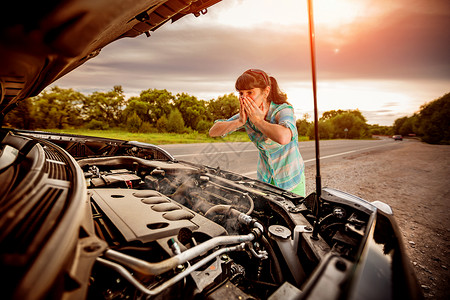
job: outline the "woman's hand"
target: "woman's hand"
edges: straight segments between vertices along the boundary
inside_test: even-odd
[[[245,106],[243,102],[243,97],[239,97],[240,105],[240,112],[239,121],[243,126],[246,122],[248,117],[247,113],[245,109]]]
[[[257,106],[254,100],[249,97],[243,97],[242,100],[243,107],[246,112],[246,113],[252,122],[252,123],[256,125],[259,121],[264,121],[266,112],[264,111],[266,110],[265,105],[265,101],[262,102],[261,107]]]
[[[261,102],[261,106],[258,106],[256,102],[250,97],[243,97],[242,100],[243,107],[252,123],[267,137],[276,142],[282,145],[288,144],[292,138],[292,134],[291,130],[281,125],[277,124],[273,124],[269,122],[265,121],[265,116],[268,110],[267,103],[264,101]]]

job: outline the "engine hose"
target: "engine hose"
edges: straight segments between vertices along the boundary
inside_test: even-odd
[[[178,274],[165,282],[159,286],[152,289],[148,289],[132,276],[132,274],[125,268],[121,265],[117,263],[99,257],[95,260],[99,263],[109,268],[114,270],[123,276],[127,280],[132,284],[141,292],[149,296],[153,296],[157,295],[169,287],[176,283],[204,265],[213,259],[225,253],[235,251],[242,251],[245,246],[245,242],[235,246],[222,248],[212,253],[195,264],[189,267],[184,271]]]
[[[269,242],[266,238],[265,236],[262,236],[260,240],[265,248],[267,249],[269,256],[273,266],[275,272],[270,272],[273,273],[275,278],[274,279],[276,283],[280,284],[284,282],[281,266],[279,262],[275,252]]]
[[[242,194],[246,196],[249,200],[249,209],[246,214],[249,215],[253,212],[254,206],[254,202],[253,200],[248,193],[245,193],[241,191],[231,188],[223,186],[214,182],[212,182],[210,181],[209,183],[223,189],[234,192]]]
[[[204,216],[208,218],[209,218],[217,214],[222,214],[226,215],[229,214],[233,217],[235,217],[237,218],[241,212],[237,211],[237,210],[232,208],[232,206],[228,205],[216,205],[207,210]]]
[[[242,213],[241,212],[235,209],[230,205],[214,205],[214,206],[208,209],[205,213],[205,217],[207,217],[216,214],[230,214],[235,217],[239,217],[237,216]],[[251,205],[250,204],[250,208],[245,214],[249,216],[253,211],[254,205],[253,206],[253,201],[250,201]],[[251,197],[247,195],[250,199],[251,199]]]
[[[218,236],[204,242],[179,254],[160,262],[148,262],[111,249],[105,251],[104,256],[109,259],[120,263],[145,276],[159,275],[172,269],[179,265],[189,261],[202,255],[208,251],[220,246],[224,245],[228,246],[234,244],[253,241],[256,238],[254,233],[250,233],[246,235],[232,236]]]
[[[248,197],[250,203],[250,207],[246,214],[249,215],[251,215],[252,211],[253,213],[254,207],[254,202],[252,198],[247,193],[243,194]]]

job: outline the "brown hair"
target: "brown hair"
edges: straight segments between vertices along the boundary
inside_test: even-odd
[[[235,85],[236,90],[249,90],[255,88],[265,89],[268,86],[270,86],[270,93],[267,99],[277,104],[287,103],[287,95],[281,91],[275,78],[271,76],[270,77],[263,71],[259,69],[250,69],[246,71],[241,75],[237,79]]]

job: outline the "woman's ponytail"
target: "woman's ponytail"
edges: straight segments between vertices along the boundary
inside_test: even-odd
[[[270,77],[270,88],[271,86],[270,93],[268,99],[273,102],[277,104],[289,103],[287,101],[287,95],[283,92],[281,91],[275,78],[271,76]]]

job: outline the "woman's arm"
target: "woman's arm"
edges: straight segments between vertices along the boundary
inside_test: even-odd
[[[215,137],[222,136],[230,132],[232,132],[245,124],[239,119],[235,119],[237,120],[227,121],[219,121],[214,124],[209,130],[209,134],[211,137]]]
[[[254,125],[266,136],[272,140],[282,145],[286,145],[290,142],[292,138],[292,134],[291,130],[281,125],[277,124],[273,124],[261,119],[260,119],[255,123],[254,121]]]

